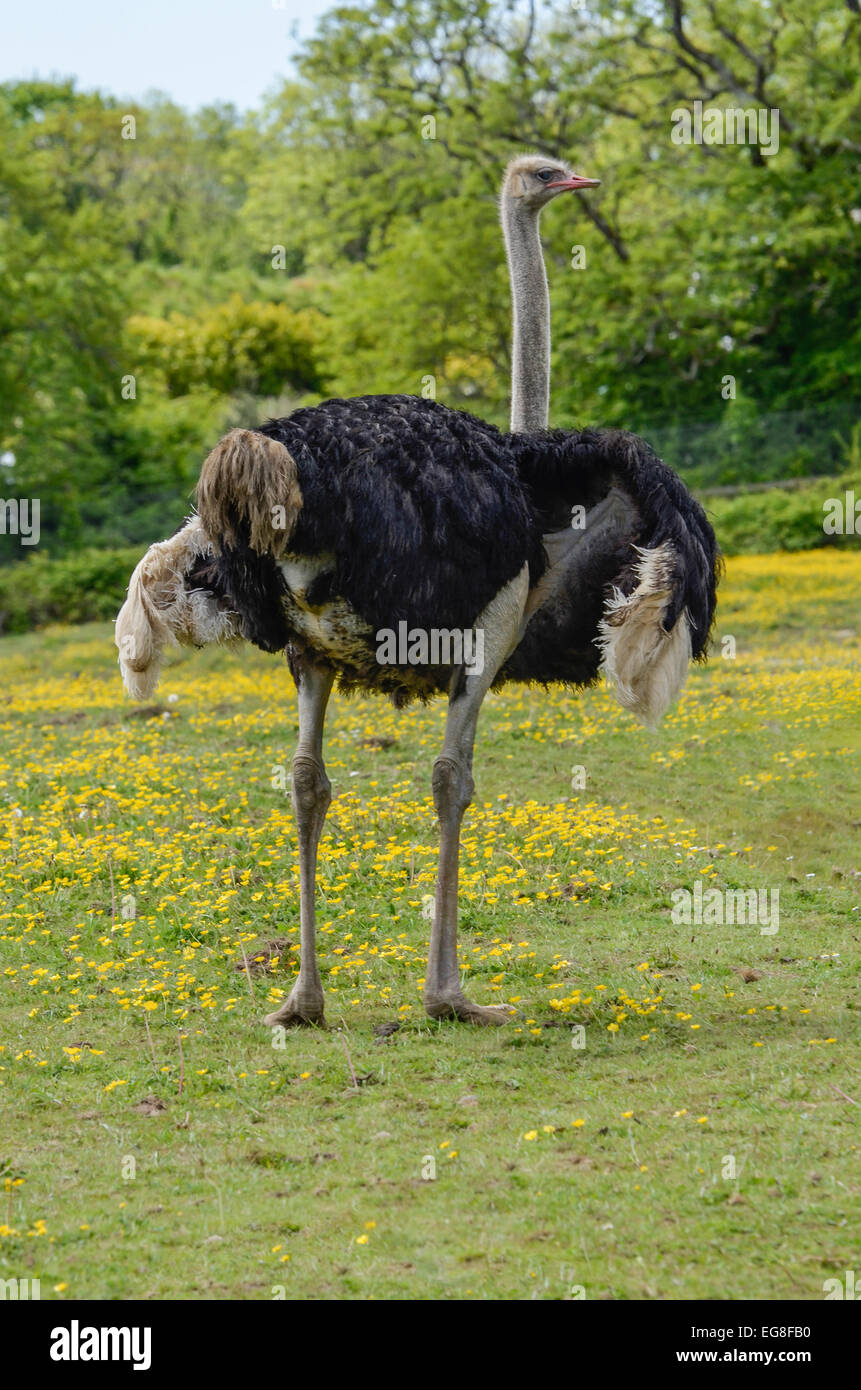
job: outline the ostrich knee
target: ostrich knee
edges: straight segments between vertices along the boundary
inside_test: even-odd
[[[300,837],[310,836],[315,846],[317,841],[331,801],[331,784],[322,763],[307,755],[295,755],[292,767],[292,799]]]
[[[474,782],[469,770],[456,760],[446,755],[439,755],[433,764],[432,787],[434,802],[440,824],[445,829],[458,829],[465,810],[471,802],[474,789]]]

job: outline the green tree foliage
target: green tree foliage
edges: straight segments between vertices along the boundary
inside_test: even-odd
[[[292,311],[280,303],[245,303],[235,294],[229,301],[197,316],[171,314],[167,319],[135,314],[129,321],[130,334],[139,346],[139,360],[159,373],[171,397],[184,396],[193,390],[207,388],[226,396],[243,390],[256,395],[275,395],[286,385],[297,391],[318,391],[323,383],[315,359],[315,347],[322,334],[321,316],[310,310]]]
[[[63,538],[75,538],[82,485],[99,463],[93,428],[105,419],[119,367],[115,346],[122,332],[125,310],[123,287],[113,252],[115,219],[81,196],[74,178],[58,178],[58,168],[65,163],[65,135],[78,117],[81,129],[89,127],[95,102],[75,95],[68,86],[23,84],[0,107],[0,425],[3,449],[13,451],[18,461],[12,478],[3,477],[20,495],[37,496],[48,481]]]

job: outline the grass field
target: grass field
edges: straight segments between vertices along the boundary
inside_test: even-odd
[[[47,632],[0,641],[0,972],[2,1002],[0,1276],[41,1278],[43,1298],[577,1298],[823,1298],[822,1281],[859,1267],[858,937],[861,932],[861,553],[823,552],[732,560],[722,592],[715,653],[656,735],[638,729],[601,687],[579,697],[513,688],[487,698],[479,731],[475,799],[464,826],[461,957],[469,993],[478,1002],[512,1002],[520,1012],[505,1028],[485,1030],[427,1021],[420,1002],[437,839],[428,777],[444,719],[443,704],[399,714],[382,701],[333,701],[326,758],[335,793],[322,845],[320,943],[329,1030],[270,1034],[260,1020],[288,990],[298,951],[297,856],[287,782],[296,727],[295,696],[283,663],[252,650],[176,654],[152,712],[123,702],[108,625]],[[779,928],[672,922],[673,891],[705,887],[779,889]],[[373,1029],[391,1020],[401,1027],[383,1039]]]

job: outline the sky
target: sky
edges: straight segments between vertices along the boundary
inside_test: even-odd
[[[190,110],[215,101],[231,102],[241,109],[258,105],[263,93],[286,74],[299,42],[312,34],[318,17],[335,6],[336,0],[32,0],[28,2],[6,5],[0,42],[0,81],[24,78],[76,77],[79,89],[98,89],[121,98],[140,98],[149,91],[159,90]]]

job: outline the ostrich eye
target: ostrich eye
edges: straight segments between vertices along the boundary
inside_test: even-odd
[[[557,171],[548,168],[544,168],[536,172],[536,177],[544,183],[548,183],[553,180],[557,173]]]

